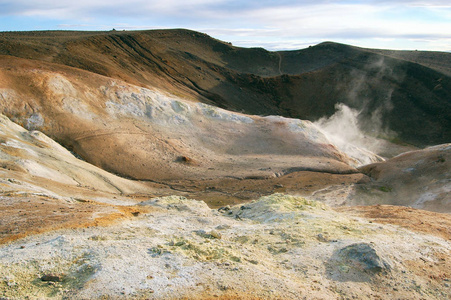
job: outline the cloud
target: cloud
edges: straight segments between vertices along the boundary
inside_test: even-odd
[[[193,0],[189,1],[171,0],[160,1],[152,0],[147,1],[143,0],[118,1],[112,0],[82,0],[74,1],[62,0],[58,1],[48,0],[37,0],[33,1],[25,0],[18,0],[14,1],[0,1],[0,15],[8,15],[12,14],[19,15],[23,15],[66,18],[72,18],[79,17],[83,14],[88,14],[92,17],[106,15],[120,15],[124,17],[131,17],[151,15],[164,13],[168,18],[184,11],[187,12],[217,3],[224,2],[224,0]]]
[[[446,8],[446,7],[450,8],[451,7],[451,3],[447,0],[394,0],[396,1],[388,0],[376,0],[372,1],[368,1],[374,4],[389,3],[389,4],[400,5],[410,6],[417,7],[442,7]]]

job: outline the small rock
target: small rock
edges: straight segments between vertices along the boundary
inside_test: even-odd
[[[183,156],[179,157],[179,159],[180,161],[188,163],[192,161],[191,160],[189,157],[185,156]]]
[[[276,183],[275,188],[282,188],[285,187],[281,184],[277,184]]]
[[[213,230],[207,233],[205,230],[198,230],[194,232],[196,233],[196,234],[204,238],[211,239],[221,239],[222,237],[222,235],[218,232],[215,230]]]
[[[42,280],[40,281],[51,282],[59,282],[61,281],[61,277],[58,275],[50,274],[47,274],[43,275],[40,279]]]
[[[209,233],[210,235],[210,236],[216,239],[221,239],[222,237],[222,235],[218,232],[214,230],[213,230]]]
[[[229,210],[231,209],[229,205],[222,207],[217,210],[220,212],[225,211],[223,212],[227,211],[231,211]]]
[[[321,242],[329,242],[329,240],[320,233],[320,234],[317,235],[317,239]]]
[[[13,287],[17,285],[17,283],[15,281],[11,280],[7,280],[5,281],[7,286],[9,287]],[[2,299],[1,297],[0,300]]]
[[[223,230],[232,228],[230,226],[226,224],[221,224],[223,225],[219,225],[215,228],[218,230]]]
[[[370,271],[374,273],[378,273],[384,270],[389,270],[390,266],[376,251],[372,245],[367,243],[355,243],[357,244],[352,244],[343,248],[338,251],[338,256],[342,257],[347,264],[352,267],[366,271]]]

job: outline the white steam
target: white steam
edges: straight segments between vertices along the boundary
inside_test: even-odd
[[[324,132],[327,138],[343,152],[352,158],[356,160],[356,166],[359,166],[385,160],[373,152],[377,152],[380,150],[379,141],[375,138],[366,136],[359,128],[358,119],[359,111],[350,108],[344,104],[340,103],[335,105],[336,110],[335,114],[328,118],[322,118],[313,123],[317,126]]]

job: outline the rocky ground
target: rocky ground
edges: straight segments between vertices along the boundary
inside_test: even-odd
[[[359,168],[360,172],[367,175],[366,179],[349,185],[331,185],[326,188],[313,192],[312,198],[335,206],[340,205],[350,206],[383,204],[408,206],[432,211],[449,213],[451,209],[451,199],[450,195],[451,189],[451,166],[450,162],[451,144],[445,144],[431,147],[421,150],[406,152],[384,162],[366,165]]]
[[[128,208],[134,211],[130,215],[110,224],[87,224],[84,228],[74,227],[31,236],[1,246],[0,259],[0,295],[7,299],[21,298],[80,299],[328,299],[446,299],[451,292],[450,235],[441,233],[436,229],[451,225],[451,217],[433,213],[424,216],[422,210],[408,209],[409,215],[425,222],[439,218],[447,224],[431,224],[429,230],[418,231],[420,225],[403,227],[396,224],[395,218],[379,213],[373,208],[371,218],[355,216],[355,212],[336,211],[321,203],[297,197],[274,194],[246,204],[213,211],[203,202],[176,196],[150,199]],[[385,218],[383,222],[378,222],[377,217]]]

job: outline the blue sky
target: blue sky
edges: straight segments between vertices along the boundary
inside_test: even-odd
[[[244,47],[263,47],[270,50],[301,49],[324,41],[334,41],[363,47],[414,50],[451,51],[451,0],[445,0],[350,0],[346,1],[338,0],[281,0],[277,1],[263,0],[238,1],[214,0],[130,0],[126,1],[106,0],[0,0],[0,31],[43,30],[110,30],[114,28],[118,30],[135,30],[165,28],[186,28],[204,32],[216,38]]]

